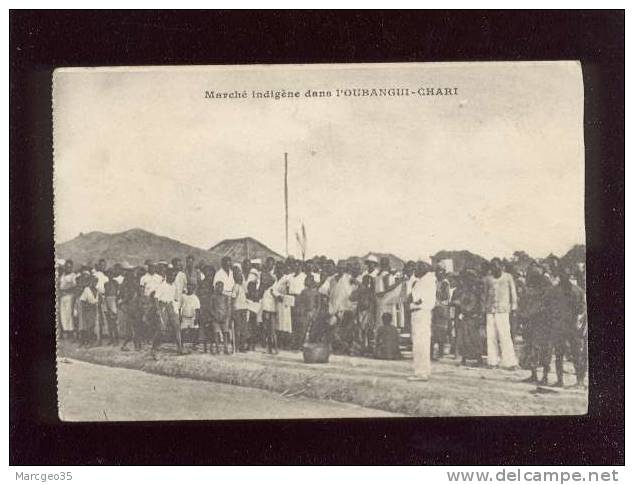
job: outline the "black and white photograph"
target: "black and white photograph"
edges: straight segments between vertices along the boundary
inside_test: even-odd
[[[64,421],[105,421],[582,415],[588,412],[588,335],[594,328],[586,313],[584,193],[583,79],[578,61],[243,66],[58,68],[53,76],[54,205],[57,373],[59,417]]]
[[[628,482],[625,466],[625,10],[560,10],[556,3],[513,9],[382,9],[345,2],[302,8],[256,10],[240,2],[207,11],[190,2],[141,10],[115,2],[102,9],[9,10],[9,177],[8,392],[9,476],[11,482],[169,483],[191,481],[303,483],[443,483]]]

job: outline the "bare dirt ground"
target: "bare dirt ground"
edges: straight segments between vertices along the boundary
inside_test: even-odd
[[[107,365],[141,370],[151,373],[264,389],[285,396],[337,401],[412,416],[506,416],[529,415],[577,415],[587,413],[587,391],[568,388],[560,389],[544,388],[522,382],[530,373],[525,370],[511,371],[460,366],[458,361],[450,357],[432,363],[432,378],[427,382],[408,382],[407,377],[412,374],[411,360],[393,361],[379,361],[362,357],[332,356],[328,364],[303,364],[301,353],[283,352],[274,356],[260,352],[214,356],[197,352],[184,356],[178,356],[166,344],[158,361],[149,360],[147,351],[124,353],[113,347],[79,348],[74,344],[63,342],[57,347],[61,356]],[[570,387],[575,381],[571,367],[566,363],[565,385]]]
[[[267,391],[183,378],[168,377],[127,369],[102,366],[80,361],[66,359],[58,364],[58,394],[60,418],[66,421],[118,421],[246,419],[282,419],[360,417],[393,417],[399,415],[379,410],[364,408],[356,405],[331,401],[309,399],[301,397],[286,397]]]

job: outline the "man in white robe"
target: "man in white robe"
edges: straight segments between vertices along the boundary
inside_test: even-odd
[[[179,313],[182,305],[183,298],[183,294],[186,293],[187,285],[188,280],[185,272],[182,265],[180,258],[173,258],[172,263],[173,269],[175,273],[174,285],[176,294],[176,299],[175,308],[178,314]]]
[[[108,330],[105,312],[105,283],[109,281],[109,277],[105,274],[107,265],[105,259],[100,259],[92,274],[97,280],[96,288],[98,296],[97,313],[97,321],[95,327],[95,331],[99,345],[102,337],[108,335]]]
[[[411,286],[411,295],[410,300],[413,353],[413,359],[414,375],[407,379],[413,381],[427,381],[431,373],[431,358],[430,351],[432,311],[436,303],[436,277],[429,264],[418,261]]]
[[[221,268],[215,273],[213,285],[215,286],[218,281],[223,282],[223,294],[229,298],[230,298],[233,293],[234,281],[232,267],[232,262],[230,257],[224,256],[221,260]]]

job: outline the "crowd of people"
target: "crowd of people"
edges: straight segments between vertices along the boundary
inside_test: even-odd
[[[450,353],[464,365],[485,365],[510,369],[524,368],[532,372],[526,381],[547,384],[554,353],[557,386],[563,386],[563,359],[573,362],[578,386],[584,386],[587,367],[587,320],[585,304],[585,274],[581,268],[564,268],[555,256],[520,269],[496,257],[477,268],[464,268],[458,273],[449,272],[445,262],[408,261],[400,271],[390,267],[390,260],[369,255],[365,261],[332,260],[322,256],[307,260],[246,259],[237,263],[224,256],[219,267],[195,262],[192,256],[164,261],[148,261],[138,267],[118,263],[108,267],[106,260],[76,268],[72,260],[61,261],[56,271],[58,322],[61,337],[75,339],[81,346],[120,345],[121,351],[138,350],[149,344],[151,358],[156,358],[162,342],[169,340],[176,343],[177,352],[229,353],[254,351],[258,345],[274,355],[279,349],[300,350],[308,343],[322,342],[334,353],[400,360],[404,334],[410,334],[414,372],[410,380],[428,380],[432,361]],[[519,360],[516,354],[516,343],[523,343]],[[399,314],[398,329],[394,319]]]

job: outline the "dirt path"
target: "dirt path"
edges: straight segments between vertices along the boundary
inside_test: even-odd
[[[149,360],[147,350],[124,353],[113,347],[79,348],[73,343],[60,342],[58,349],[61,356],[117,367],[141,370],[151,373],[215,382],[260,389],[286,395],[302,396],[322,401],[332,400],[395,413],[416,416],[503,416],[532,415],[579,415],[587,412],[587,390],[539,388],[521,381],[530,374],[525,370],[513,371],[465,367],[453,358],[446,358],[432,364],[431,381],[412,383],[406,380],[412,373],[411,360],[381,361],[361,357],[333,356],[328,364],[307,365],[303,363],[301,353],[285,352],[272,356],[260,351],[233,355],[212,355],[195,352],[189,355],[178,357],[170,346],[164,345],[158,361]],[[566,363],[565,383],[568,387],[575,382],[570,363]]]
[[[303,398],[284,397],[268,391],[189,379],[160,376],[133,370],[96,365],[76,360],[65,359],[58,363],[58,394],[61,419],[68,421],[184,420],[243,419],[281,419],[359,417],[394,417],[398,414],[332,401],[320,401]]]

